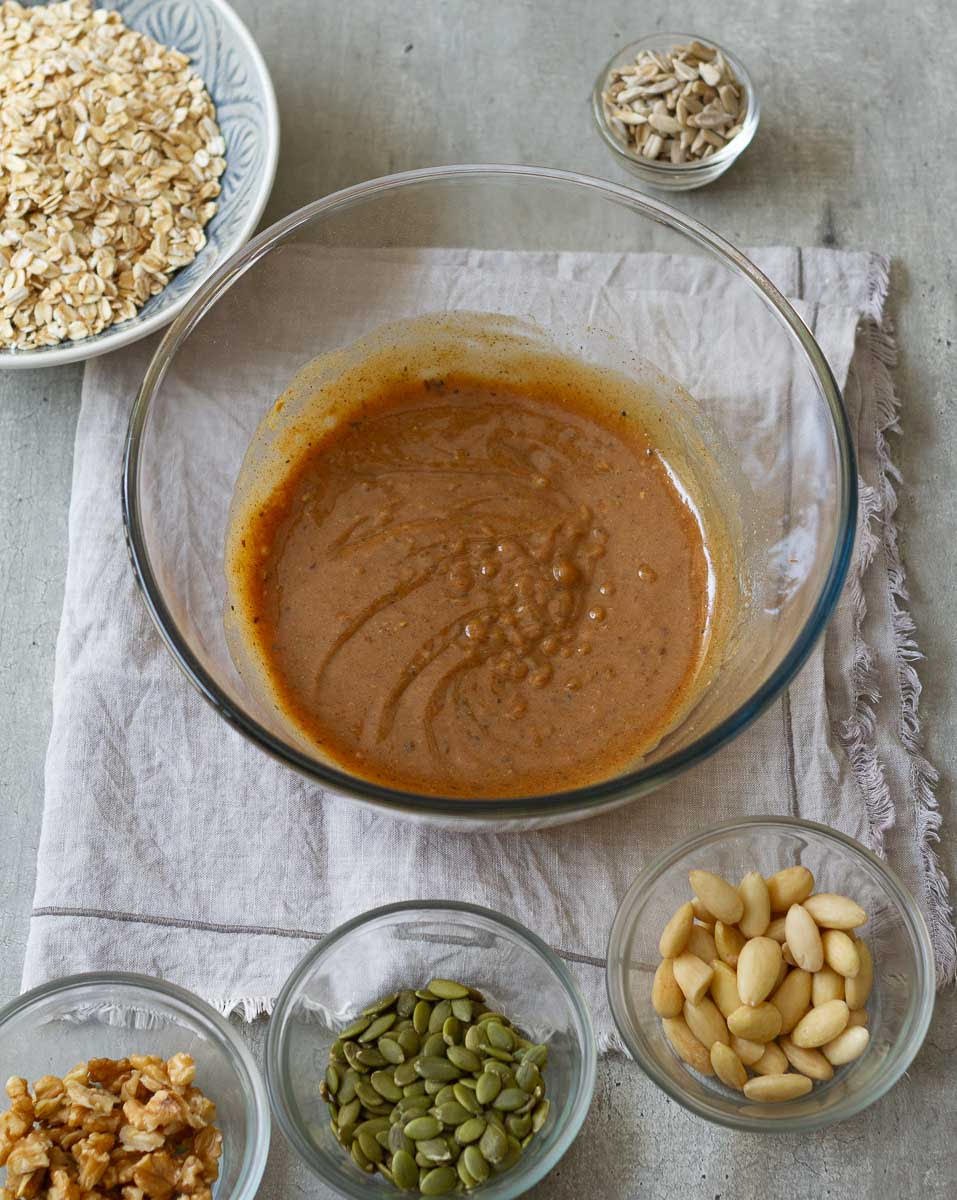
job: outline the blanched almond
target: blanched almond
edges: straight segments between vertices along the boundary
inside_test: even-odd
[[[772,938],[783,945],[786,941],[785,923],[786,919],[784,915],[773,917],[764,935]]]
[[[809,913],[799,904],[793,904],[787,912],[786,925],[787,945],[796,964],[806,971],[815,972],[821,969],[824,963],[823,947],[819,930]]]
[[[727,1019],[742,1003],[738,990],[736,972],[730,967],[717,958],[712,961],[713,976],[710,986],[710,993],[721,1014]]]
[[[834,1066],[844,1065],[858,1058],[865,1050],[869,1041],[869,1033],[866,1027],[860,1025],[856,1025],[846,1029],[835,1038],[822,1047],[823,1053],[830,1063]]]
[[[693,1003],[698,1003],[708,990],[713,974],[712,968],[694,955],[687,953],[683,953],[673,960],[673,967],[674,977],[685,997]]]
[[[862,939],[855,939],[855,946],[858,952],[860,968],[856,976],[846,979],[844,986],[845,990],[845,999],[852,1010],[863,1008],[869,998],[873,981],[873,959],[868,946]]]
[[[781,986],[771,995],[771,1002],[782,1015],[781,1033],[786,1035],[791,1032],[810,1007],[811,1001],[813,976],[800,968],[795,968],[789,971]]]
[[[825,1081],[833,1078],[833,1068],[820,1050],[799,1047],[786,1037],[780,1039],[780,1046],[789,1064],[797,1071],[813,1080]]]
[[[675,1017],[681,1014],[684,1001],[684,996],[674,977],[673,960],[669,959],[663,959],[656,970],[652,987],[652,1004],[655,1011],[660,1017]]]
[[[731,1047],[745,1065],[751,1066],[763,1056],[765,1049],[765,1044],[740,1037],[732,1034],[731,1041]]]
[[[722,961],[733,967],[737,965],[739,954],[745,942],[743,935],[734,926],[726,924],[719,920],[716,923],[714,931],[714,939],[718,955]]]
[[[800,903],[812,893],[814,885],[814,876],[805,866],[793,866],[782,870],[769,877],[767,881],[772,913],[786,913],[792,905]]]
[[[682,1017],[662,1019],[662,1027],[665,1035],[679,1057],[694,1069],[705,1075],[713,1074],[709,1052],[693,1035]]]
[[[693,870],[688,873],[693,892],[716,918],[726,924],[735,925],[740,919],[743,912],[743,903],[736,889],[719,875],[703,870]]]
[[[709,1051],[715,1042],[730,1044],[730,1036],[724,1019],[712,1000],[706,996],[697,1004],[692,1004],[687,1000],[683,1005],[683,1015],[686,1023],[693,1034]]]
[[[857,903],[845,896],[832,893],[817,893],[808,897],[804,904],[806,909],[820,927],[841,930],[850,930],[858,927],[866,922],[867,914]]]
[[[770,897],[767,885],[762,875],[755,870],[745,875],[737,888],[744,906],[744,911],[738,923],[741,933],[747,938],[764,936],[770,922]]]
[[[728,1087],[738,1090],[742,1090],[748,1078],[746,1069],[738,1055],[729,1047],[720,1042],[716,1042],[712,1045],[710,1054],[711,1064],[717,1077]]]
[[[768,997],[776,985],[782,960],[781,946],[775,941],[759,935],[748,940],[742,948],[738,957],[737,970],[738,990],[743,1003],[752,1006],[759,1004]]]
[[[716,920],[715,916],[708,910],[696,895],[691,902],[695,920],[707,928],[712,929]]]
[[[849,1016],[848,1027],[861,1026],[867,1026],[869,1019],[869,1015],[866,1009],[861,1008],[851,1011]]]
[[[693,911],[691,903],[685,903],[680,906],[667,923],[659,939],[659,952],[663,958],[676,958],[684,950],[693,925]]]
[[[771,1041],[779,1034],[781,1026],[781,1014],[771,1003],[765,1002],[753,1007],[744,1005],[731,1014],[727,1021],[728,1027],[731,1033],[751,1041],[766,1043]]]
[[[844,1000],[832,1000],[820,1006],[810,1009],[792,1031],[791,1040],[800,1048],[815,1048],[820,1047],[834,1040],[846,1028],[849,1018],[849,1010]]]
[[[826,929],[821,936],[825,961],[838,974],[848,979],[856,977],[860,969],[860,959],[856,946],[848,934],[840,930]]]
[[[811,1002],[816,1008],[832,999],[845,999],[845,979],[829,966],[826,966],[812,976]]]
[[[716,942],[711,932],[703,926],[696,924],[692,927],[684,952],[693,954],[706,963],[710,963],[717,955]]]
[[[771,1041],[765,1047],[765,1051],[761,1058],[752,1065],[751,1070],[760,1075],[783,1074],[788,1071],[788,1060],[776,1042]]]
[[[744,1094],[749,1099],[761,1102],[776,1102],[790,1100],[807,1094],[813,1087],[812,1080],[801,1074],[788,1073],[786,1074],[758,1076],[749,1080],[744,1087]]]

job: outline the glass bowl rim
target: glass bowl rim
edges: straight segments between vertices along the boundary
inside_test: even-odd
[[[383,918],[404,913],[454,913],[479,917],[504,929],[544,961],[571,1004],[580,1036],[576,1040],[580,1057],[581,1083],[561,1114],[566,1125],[549,1154],[531,1170],[516,1169],[500,1177],[503,1187],[498,1199],[520,1194],[543,1178],[560,1161],[577,1136],[591,1106],[597,1075],[597,1043],[588,1006],[570,969],[538,935],[505,914],[486,907],[460,901],[423,899],[397,902],[366,910],[336,927],[301,958],[285,982],[273,1008],[268,1027],[264,1060],[267,1092],[278,1125],[300,1159],[329,1187],[340,1187],[330,1181],[317,1154],[289,1110],[285,1097],[286,1079],[282,1064],[288,1013],[305,978],[328,951],[360,929]],[[355,1200],[366,1200],[370,1189],[359,1180],[350,1194]],[[504,1186],[506,1181],[521,1182],[520,1191],[514,1192]]]
[[[12,1018],[29,1013],[49,998],[90,987],[109,988],[115,986],[127,987],[180,1006],[204,1026],[232,1062],[233,1069],[241,1080],[243,1071],[246,1077],[243,1093],[244,1106],[250,1125],[250,1135],[243,1146],[239,1177],[228,1200],[254,1200],[265,1169],[270,1145],[271,1113],[264,1079],[250,1051],[223,1015],[188,989],[159,978],[131,972],[94,971],[57,977],[17,996],[0,1009],[0,1032]]]
[[[680,177],[689,178],[698,173],[713,173],[717,167],[727,169],[751,143],[758,129],[761,113],[760,98],[749,73],[741,60],[712,38],[697,34],[666,32],[645,34],[617,50],[607,61],[598,76],[592,91],[592,111],[598,130],[606,144],[630,165],[639,167],[650,174],[659,173],[663,187],[668,176],[676,183]],[[679,164],[644,157],[633,152],[615,137],[608,125],[602,102],[602,91],[613,66],[623,55],[634,54],[649,43],[673,38],[673,44],[696,40],[719,51],[733,68],[744,89],[748,104],[745,121],[741,133],[706,159],[693,160]]]
[[[856,457],[840,389],[816,340],[788,301],[761,271],[719,234],[664,202],[629,187],[582,174],[543,167],[497,164],[469,164],[425,168],[385,176],[339,190],[290,214],[261,233],[214,272],[170,326],[149,365],[131,411],[125,446],[121,483],[122,510],[127,547],[135,577],[152,620],[178,666],[204,698],[230,726],[274,758],[322,786],[389,812],[457,819],[503,820],[563,814],[579,817],[637,797],[706,758],[752,723],[784,689],[806,660],[838,601],[852,554],[857,514]],[[320,762],[277,737],[230,699],[202,665],[175,623],[153,571],[142,525],[138,485],[143,439],[151,404],[178,349],[223,292],[270,251],[315,218],[393,190],[423,183],[500,178],[529,179],[578,188],[629,208],[657,224],[663,224],[709,251],[733,274],[743,276],[795,338],[827,405],[837,446],[839,499],[838,531],[825,581],[803,626],[773,673],[725,719],[687,746],[654,764],[576,789],[544,795],[471,799],[417,794],[387,787]]]
[[[926,922],[914,897],[884,860],[852,837],[819,822],[793,817],[771,815],[732,819],[713,825],[666,849],[641,870],[624,895],[613,920],[607,944],[606,990],[615,1027],[637,1064],[662,1091],[694,1115],[724,1127],[747,1132],[772,1133],[810,1132],[851,1118],[885,1095],[906,1071],[923,1044],[934,1011],[936,970],[932,941]],[[917,960],[918,992],[910,1027],[901,1037],[889,1066],[869,1087],[853,1093],[830,1108],[801,1117],[777,1119],[728,1113],[701,1102],[670,1080],[633,1034],[624,1001],[625,973],[617,968],[621,950],[632,924],[632,913],[638,899],[652,891],[662,873],[699,847],[724,840],[728,835],[755,830],[784,833],[807,832],[868,864],[882,879],[907,928]]]

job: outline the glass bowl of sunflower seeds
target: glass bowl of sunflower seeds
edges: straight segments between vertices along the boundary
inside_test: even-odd
[[[650,187],[672,191],[690,190],[714,181],[732,165],[753,139],[759,123],[760,105],[752,82],[742,62],[713,41],[689,34],[661,33],[642,38],[621,49],[605,66],[596,81],[592,98],[593,113],[600,133],[618,161]]]
[[[596,1045],[587,1006],[565,964],[537,936],[505,916],[476,906],[448,901],[412,901],[371,910],[340,926],[302,960],[284,987],[271,1020],[266,1051],[267,1083],[274,1112],[286,1137],[313,1173],[340,1195],[361,1200],[394,1192],[434,1196],[479,1192],[487,1200],[510,1200],[526,1191],[555,1166],[575,1138],[590,1105],[596,1074]]]

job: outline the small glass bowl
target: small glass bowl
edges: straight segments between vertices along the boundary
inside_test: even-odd
[[[311,1171],[340,1195],[360,1200],[382,1195],[382,1177],[362,1173],[331,1133],[329,1111],[319,1095],[331,1045],[340,1030],[376,997],[410,986],[421,987],[432,977],[454,978],[482,990],[491,1006],[507,1014],[528,1037],[550,1046],[545,1080],[551,1107],[544,1129],[530,1142],[519,1162],[500,1176],[493,1175],[477,1192],[486,1200],[511,1200],[533,1186],[557,1164],[576,1136],[590,1106],[596,1075],[596,1043],[587,1007],[567,968],[537,936],[507,917],[481,907],[449,901],[411,901],[373,909],[340,926],[302,960],[284,986],[271,1019],[266,1048],[267,1087],[279,1126]]]
[[[186,990],[162,980],[130,973],[90,973],[61,978],[23,994],[0,1011],[0,1059],[7,1075],[18,1074],[32,1083],[45,1074],[61,1075],[80,1062],[97,1057],[120,1058],[135,1054],[155,1054],[166,1059],[179,1052],[189,1053],[197,1063],[196,1084],[217,1106],[216,1124],[223,1136],[223,1151],[213,1196],[225,1200],[254,1200],[266,1163],[270,1137],[270,1114],[264,1083],[251,1055],[229,1023],[212,1008]]]
[[[675,33],[656,33],[634,41],[613,56],[599,74],[592,95],[592,111],[600,133],[620,164],[647,185],[664,191],[682,191],[695,189],[715,180],[727,170],[752,141],[759,123],[760,106],[752,80],[740,60],[710,38],[699,35]],[[720,51],[734,71],[743,88],[746,108],[742,131],[709,158],[680,164],[644,158],[625,145],[610,126],[605,113],[602,96],[612,69],[634,62],[641,50],[664,51],[695,40]]]
[[[672,1098],[697,1115],[726,1127],[757,1132],[807,1132],[850,1118],[884,1095],[907,1069],[923,1042],[934,1009],[935,969],[929,933],[914,900],[883,861],[849,837],[820,824],[789,818],[768,817],[731,821],[702,832],[676,846],[646,867],[627,891],[613,923],[608,946],[607,988],[614,1020],[627,1047],[644,1071]],[[673,1053],[651,1004],[652,979],[660,958],[657,947],[660,932],[678,905],[691,898],[687,872],[695,868],[713,871],[734,882],[755,868],[766,876],[790,865],[806,865],[814,874],[816,891],[845,893],[861,904],[870,917],[861,930],[874,956],[874,984],[868,1003],[870,1041],[863,1055],[800,1099],[757,1105],[717,1081],[695,1074]]]

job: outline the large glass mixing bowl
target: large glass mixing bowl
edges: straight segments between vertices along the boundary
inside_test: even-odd
[[[856,513],[855,462],[839,388],[819,347],[796,311],[754,265],[720,237],[662,202],[598,179],[532,167],[459,166],[425,169],[364,183],[321,199],[272,226],[220,268],[172,325],[150,365],[131,415],[123,482],[124,513],[133,565],[157,627],[182,670],[225,720],[260,747],[325,788],[392,813],[448,825],[523,828],[577,819],[636,799],[721,747],[745,728],[785,688],[819,637],[840,593],[852,548]],[[734,534],[741,602],[719,665],[691,711],[630,771],[583,788],[521,799],[450,799],[395,791],[347,773],[323,757],[250,689],[229,655],[224,628],[224,553],[230,501],[246,448],[266,412],[304,364],[395,319],[477,309],[536,324],[556,346],[594,363],[659,379],[656,403],[666,424],[718,464],[728,523]]]

